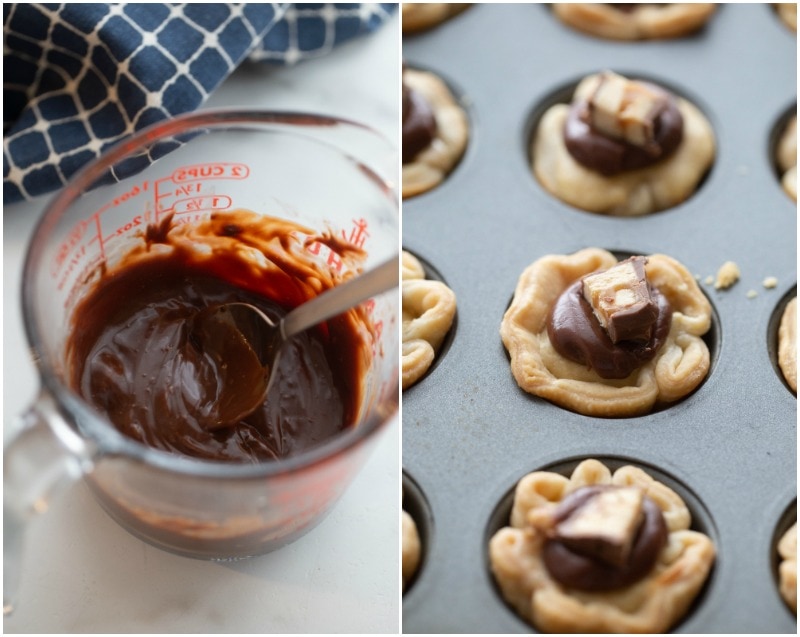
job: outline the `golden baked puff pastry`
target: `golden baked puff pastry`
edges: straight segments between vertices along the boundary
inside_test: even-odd
[[[676,38],[688,35],[702,27],[715,11],[715,3],[628,3],[624,4],[588,3],[553,3],[553,11],[560,20],[572,27],[591,35],[609,39],[622,40],[636,40]]]
[[[547,255],[534,262],[520,276],[512,302],[501,321],[500,336],[511,357],[511,370],[518,385],[524,390],[580,414],[603,417],[626,417],[647,414],[656,406],[677,401],[692,392],[707,375],[710,364],[709,350],[702,337],[711,327],[711,305],[688,270],[673,258],[662,254],[632,257],[619,263],[612,253],[596,248],[587,248],[570,255]]]
[[[419,32],[432,28],[470,7],[471,3],[402,3],[402,30],[404,34]]]
[[[445,83],[433,73],[404,67],[402,74],[402,195],[404,199],[423,193],[439,185],[460,160],[466,147],[469,134],[467,116]]]
[[[440,281],[426,280],[424,269],[417,259],[410,253],[403,251],[402,256],[402,385],[404,390],[415,383],[427,372],[454,320],[456,309],[456,297],[450,288]]]
[[[786,381],[793,391],[797,393],[797,298],[795,297],[787,304],[782,315],[778,331],[778,360],[779,366]]]
[[[796,32],[797,28],[797,3],[773,3],[773,5],[783,23]]]
[[[786,532],[779,541],[778,546],[778,552],[780,559],[779,568],[779,589],[782,597],[795,614],[797,610],[797,526],[795,522]]]
[[[793,200],[797,201],[797,127],[796,116],[792,116],[780,137],[778,143],[776,157],[777,162],[781,175],[781,183],[784,189],[790,196]]]
[[[675,206],[692,195],[712,164],[715,156],[715,139],[711,125],[702,113],[690,102],[650,83],[629,80],[611,71],[586,76],[577,86],[571,104],[555,104],[543,114],[532,140],[531,153],[533,173],[546,190],[569,205],[594,213],[623,216],[643,215]]]
[[[569,478],[553,472],[539,471],[527,475],[517,484],[509,526],[499,530],[489,541],[490,568],[508,605],[539,631],[553,633],[664,633],[682,618],[707,579],[716,555],[714,544],[705,534],[690,530],[691,514],[680,496],[636,466],[624,466],[613,472],[596,459],[582,461]]]
[[[402,587],[403,591],[416,573],[420,561],[421,551],[421,543],[416,525],[410,514],[403,510],[402,513]]]

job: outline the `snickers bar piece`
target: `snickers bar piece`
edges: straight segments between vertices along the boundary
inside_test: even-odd
[[[600,81],[588,102],[589,124],[597,131],[606,136],[624,141],[640,148],[654,155],[660,154],[661,148],[656,139],[656,121],[667,106],[667,98],[665,94],[653,90],[643,83],[629,80],[622,76],[612,72],[604,72],[600,77]]]
[[[625,566],[629,558],[637,532],[644,517],[643,508],[644,492],[636,486],[612,489],[592,489],[587,494],[587,499],[583,502],[564,519],[555,525],[553,537],[574,551],[590,556],[617,567]]]
[[[658,307],[651,296],[645,270],[646,258],[641,256],[633,256],[604,271],[586,276],[582,282],[583,296],[592,308],[595,317],[608,334],[614,344],[624,341],[649,341],[652,335],[652,329],[658,317]]]

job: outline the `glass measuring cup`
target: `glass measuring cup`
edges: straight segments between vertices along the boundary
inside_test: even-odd
[[[55,488],[82,474],[102,505],[123,527],[152,544],[186,556],[213,559],[239,558],[267,552],[302,535],[323,519],[363,463],[380,428],[396,411],[398,396],[398,333],[399,300],[396,294],[381,295],[369,304],[376,339],[363,393],[357,426],[302,454],[279,461],[250,465],[202,461],[161,452],[127,438],[68,387],[65,352],[73,311],[103,269],[111,266],[142,241],[142,230],[173,213],[176,223],[199,224],[215,210],[245,209],[293,221],[319,231],[331,229],[337,238],[365,250],[364,270],[396,253],[399,244],[396,194],[386,176],[395,177],[396,151],[386,141],[359,124],[322,116],[228,111],[202,113],[172,120],[136,135],[78,174],[49,207],[33,237],[23,275],[24,323],[42,380],[41,394],[23,417],[24,426],[4,451],[4,523],[5,575],[20,554],[20,524],[34,512],[44,509]],[[344,273],[348,264],[329,246],[313,244],[307,248],[320,263]],[[14,581],[6,581],[5,597],[14,592]],[[117,184],[109,176],[123,177]]]

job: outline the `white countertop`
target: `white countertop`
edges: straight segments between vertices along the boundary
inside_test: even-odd
[[[4,633],[194,633],[336,633],[398,633],[400,623],[399,526],[400,427],[397,416],[383,432],[369,460],[332,513],[313,531],[289,546],[266,556],[225,564],[183,558],[158,550],[128,534],[104,513],[82,481],[69,488],[29,530],[21,583],[14,614],[4,619]],[[399,137],[399,83],[400,53],[399,18],[397,14],[377,32],[342,45],[327,56],[289,68],[250,66],[240,69],[213,94],[206,107],[236,106],[324,113],[364,122],[396,141]],[[3,337],[4,341],[3,390],[4,440],[38,391],[38,380],[24,334],[19,301],[23,258],[34,226],[51,197],[46,197],[3,209]]]

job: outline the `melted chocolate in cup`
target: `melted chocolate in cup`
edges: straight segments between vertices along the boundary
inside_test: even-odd
[[[403,82],[402,89],[402,157],[403,164],[411,163],[419,153],[430,145],[436,134],[437,128],[435,116],[431,107],[420,93],[412,89]]]
[[[263,405],[231,426],[209,430],[205,422],[224,397],[227,370],[206,359],[203,349],[191,337],[191,320],[202,307],[239,300],[254,304],[276,321],[303,296],[314,295],[306,281],[297,278],[304,272],[310,278],[312,261],[292,263],[287,251],[280,272],[264,273],[246,255],[244,248],[268,239],[258,233],[259,226],[270,222],[255,215],[222,215],[194,233],[173,236],[163,228],[152,228],[147,234],[148,245],[104,275],[73,313],[74,328],[67,347],[72,387],[125,435],[153,448],[201,459],[232,462],[258,462],[296,455],[356,424],[366,357],[364,334],[359,312],[348,312],[286,342],[274,373],[276,377]],[[188,235],[196,239],[205,232],[216,249],[206,253],[180,241]],[[149,251],[151,242],[172,245],[173,251]],[[293,243],[288,226],[276,231],[283,241]],[[246,374],[235,382],[253,382]]]
[[[674,96],[658,86],[645,82],[641,84],[666,97],[666,105],[657,118],[655,124],[655,145],[652,150],[639,147],[622,140],[612,138],[595,131],[589,124],[588,102],[584,100],[575,101],[571,105],[564,128],[564,140],[568,151],[578,163],[605,176],[611,176],[627,171],[648,167],[666,158],[675,151],[683,138],[683,119]]]
[[[548,337],[556,351],[567,359],[591,368],[604,379],[624,379],[641,366],[653,359],[668,336],[671,324],[672,310],[668,300],[654,286],[649,289],[657,308],[657,316],[650,340],[644,343],[637,341],[624,341],[614,344],[605,330],[598,322],[591,307],[582,294],[582,280],[579,279],[565,290],[552,307],[547,324]]]

